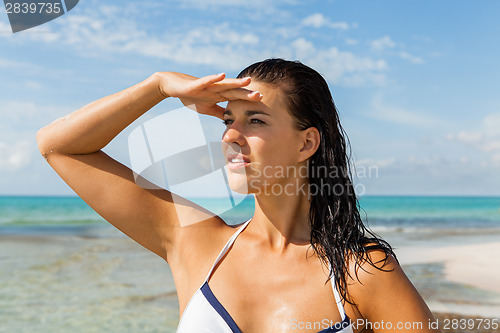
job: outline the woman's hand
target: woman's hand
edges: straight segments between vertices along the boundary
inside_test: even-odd
[[[158,80],[158,86],[162,94],[166,97],[178,97],[184,105],[190,107],[194,106],[195,110],[200,113],[218,117],[222,119],[224,108],[217,105],[217,103],[232,100],[246,100],[256,102],[261,101],[262,95],[257,91],[253,91],[243,88],[250,84],[252,78],[232,79],[226,78],[224,73],[197,78],[186,74],[171,72],[160,72],[153,74]]]

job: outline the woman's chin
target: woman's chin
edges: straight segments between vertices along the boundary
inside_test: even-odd
[[[236,179],[231,179],[234,177],[229,176],[228,179],[228,183],[231,190],[237,193],[244,194],[248,194],[250,193],[247,181],[246,180]]]
[[[237,193],[244,194],[249,194],[249,183],[245,169],[245,168],[234,169],[229,167],[226,165],[225,169],[227,177],[228,184],[231,190]]]

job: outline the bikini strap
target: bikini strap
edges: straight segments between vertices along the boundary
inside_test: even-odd
[[[247,221],[237,229],[237,230],[227,242],[217,257],[214,263],[206,277],[205,282],[207,282],[211,276],[216,266],[219,262],[229,250],[240,233],[244,230],[251,220],[250,218],[248,221]]]
[[[330,280],[332,287],[333,292],[338,309],[341,316],[342,321],[344,321],[346,317],[344,306],[343,306],[341,298],[336,286],[335,281],[335,280],[332,275],[332,277]]]

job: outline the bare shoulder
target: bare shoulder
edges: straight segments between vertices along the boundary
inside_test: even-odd
[[[395,288],[394,282],[408,280],[396,259],[391,255],[386,253],[380,249],[369,250],[361,257],[351,256],[348,266],[349,274],[347,277],[347,286],[349,295],[354,301],[361,312],[365,303],[370,304],[371,299],[376,299],[378,294],[383,294],[387,292],[386,288]]]
[[[368,249],[362,257],[358,258],[351,256],[349,264],[349,271],[352,280],[359,280],[358,283],[364,285],[367,283],[376,282],[378,276],[384,272],[391,272],[402,269],[396,259],[392,255],[388,254],[381,249],[375,248],[377,249]]]
[[[214,262],[227,241],[237,231],[237,226],[231,226],[227,224],[218,216],[215,216],[202,221],[181,227],[177,234],[177,243],[170,256],[168,262],[172,272],[175,281],[179,302],[180,310],[182,312],[192,296],[202,284]]]
[[[361,316],[365,321],[374,324],[386,323],[385,329],[373,330],[377,332],[386,332],[393,331],[397,327],[397,332],[440,332],[429,328],[429,323],[435,318],[418,292],[406,275],[394,256],[387,254],[382,249],[372,249],[367,251],[365,256],[357,260],[352,259],[349,265],[348,292]]]
[[[169,264],[174,266],[185,265],[187,261],[195,263],[208,260],[214,253],[218,253],[230,237],[235,230],[235,227],[228,225],[218,216],[204,217],[203,218],[185,225],[181,222],[178,228],[177,235],[177,240],[171,256],[169,258]]]

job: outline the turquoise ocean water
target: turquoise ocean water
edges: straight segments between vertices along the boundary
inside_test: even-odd
[[[450,230],[475,228],[488,229],[500,229],[500,197],[475,197],[375,196],[364,196],[360,200],[362,218],[376,231],[391,231],[412,232],[420,230],[441,229]],[[83,201],[77,197],[56,197],[0,196],[0,234],[50,233],[63,234],[81,233],[94,228],[104,227],[108,224]],[[232,224],[244,221],[252,216],[254,205],[252,197],[248,197],[234,208],[221,215],[227,222]],[[196,202],[207,208],[216,210],[224,202],[219,199],[198,199]]]
[[[104,332],[137,333],[175,332],[179,318],[179,312],[173,277],[165,261],[124,236],[105,221],[78,197],[24,197],[0,196],[0,332],[16,332],[23,333],[40,332],[63,333],[70,331],[74,333]],[[371,228],[389,241],[403,239],[406,245],[421,239],[429,240],[437,235],[440,243],[444,238],[439,235],[459,234],[468,238],[471,233],[499,235],[500,229],[500,197],[410,197],[366,196],[360,202]],[[425,295],[430,295],[436,299],[449,299],[448,293],[459,295],[475,292],[470,286],[462,287],[437,278],[433,280],[429,278],[429,266],[411,267],[412,277]],[[239,223],[251,217],[254,209],[253,198],[249,197],[222,216],[228,223]],[[211,199],[198,199],[197,204],[216,210],[227,204],[227,200]],[[470,299],[485,300],[485,291],[481,290]]]

